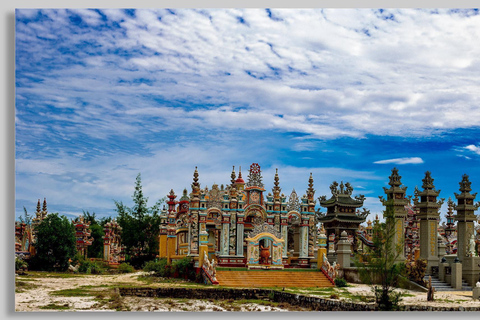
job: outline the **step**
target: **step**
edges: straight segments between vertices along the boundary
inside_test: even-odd
[[[332,287],[333,285],[327,277],[321,271],[304,271],[300,272],[290,271],[237,271],[217,270],[217,279],[220,285],[236,287]]]
[[[468,282],[467,284],[463,279],[462,282],[462,289],[456,290],[458,289],[454,289],[450,284],[441,281],[437,278],[432,276],[431,280],[432,284],[436,291],[469,291],[473,290],[472,287],[468,286]],[[425,281],[428,282],[428,276],[427,274],[424,278]]]

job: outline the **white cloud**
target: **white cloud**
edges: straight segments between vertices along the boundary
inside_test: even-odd
[[[378,164],[396,164],[400,165],[405,164],[420,164],[425,162],[419,157],[405,157],[403,158],[388,159],[384,160],[376,161],[373,163]]]
[[[477,154],[478,155],[480,155],[480,146],[473,145],[469,145],[463,148],[465,148],[465,149]]]

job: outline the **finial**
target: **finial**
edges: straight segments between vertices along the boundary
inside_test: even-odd
[[[423,182],[422,188],[423,187],[425,189],[433,189],[434,187],[433,183],[434,179],[431,176],[431,175],[430,171],[426,171],[425,176],[426,177],[422,180]]]
[[[234,165],[232,170],[231,177],[231,184],[233,188],[235,186],[236,176],[235,171],[235,167]]]
[[[462,181],[460,183],[459,181],[460,188],[459,190],[463,193],[468,193],[472,190],[471,187],[471,183],[469,180],[469,176],[466,174],[465,173],[462,177]]]
[[[44,198],[43,206],[42,210],[42,214],[46,215],[48,211],[47,210],[47,205],[46,198]]]
[[[313,181],[314,183],[313,177],[311,172],[309,178],[308,191],[309,193],[313,193],[316,191],[313,188]]]
[[[392,174],[389,176],[390,182],[389,180],[389,185],[393,187],[396,186],[400,186],[401,184],[401,180],[400,182],[401,176],[398,175],[398,170],[395,166],[392,170]]]

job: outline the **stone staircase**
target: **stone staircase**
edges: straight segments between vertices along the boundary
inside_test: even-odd
[[[287,287],[332,287],[334,286],[324,274],[320,271],[279,271],[275,270],[261,271],[254,270],[248,271],[233,271],[217,269],[216,276],[217,280],[221,286],[236,287],[276,287],[280,288]]]
[[[435,291],[459,291],[459,290],[452,288],[450,284],[443,282],[438,278],[434,276],[432,276],[432,285],[435,289]],[[470,287],[463,279],[462,282],[462,287],[461,291],[472,291],[472,287]],[[428,275],[425,275],[424,281],[425,280],[428,284]]]

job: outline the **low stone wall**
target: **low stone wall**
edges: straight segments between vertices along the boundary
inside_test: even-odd
[[[119,288],[120,295],[127,296],[154,297],[185,298],[190,299],[204,299],[225,300],[232,299],[236,300],[247,299],[269,299],[275,302],[286,302],[292,305],[298,306],[318,311],[374,311],[376,307],[372,304],[359,304],[306,296],[302,295],[272,290],[256,289],[218,289],[214,288],[210,289],[204,288],[197,289],[181,288]]]
[[[119,288],[120,295],[125,296],[152,297],[200,299],[228,300],[229,299],[239,300],[244,299],[268,299],[277,302],[283,302],[317,311],[376,311],[375,304],[363,304],[313,297],[273,290],[257,289],[238,289],[234,288],[230,289],[218,288],[199,288],[195,289],[187,288],[130,288]],[[401,308],[405,311],[480,311],[480,307],[442,307],[422,306],[408,305]]]

